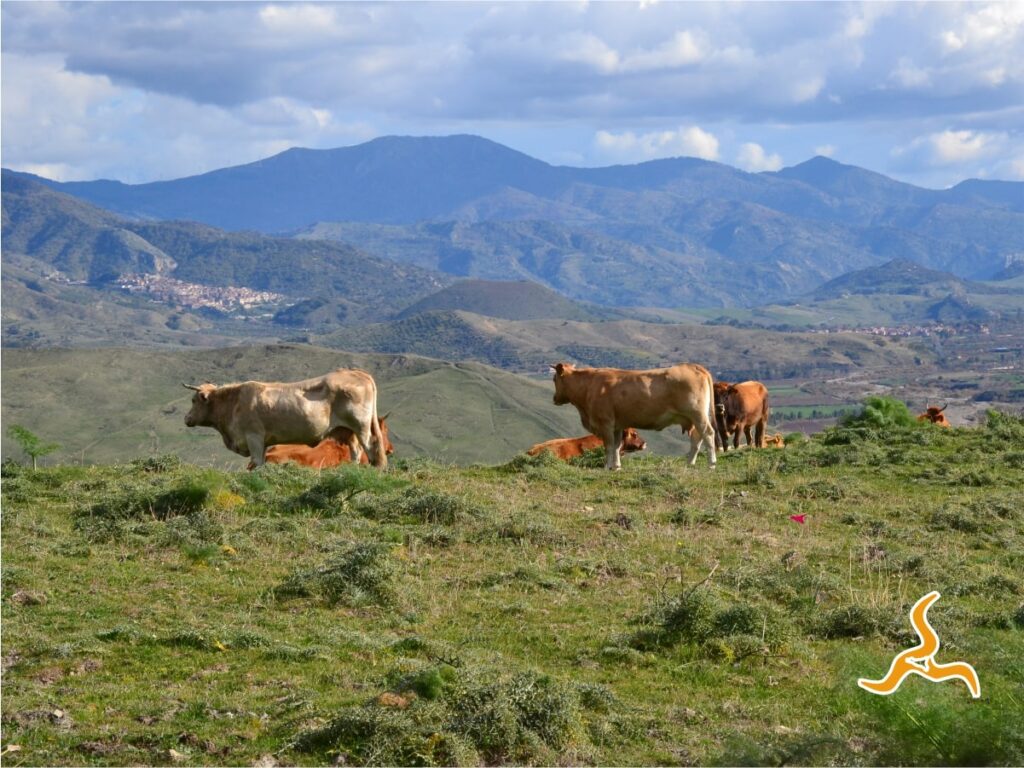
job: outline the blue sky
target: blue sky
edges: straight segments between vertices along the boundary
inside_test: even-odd
[[[479,134],[554,164],[595,166],[683,155],[703,157],[752,171],[773,170],[822,154],[926,187],[945,187],[970,177],[1024,180],[1024,3],[755,3],[583,2],[197,3],[2,3],[2,165],[63,180],[113,178],[132,183],[175,178],[260,159],[293,146],[328,148],[355,144],[383,135]]]

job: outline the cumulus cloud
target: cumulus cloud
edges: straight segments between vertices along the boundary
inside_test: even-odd
[[[617,134],[602,130],[596,134],[594,142],[597,149],[601,154],[620,161],[627,160],[636,161],[678,156],[690,156],[708,160],[717,160],[719,156],[719,141],[714,135],[696,126],[690,126],[671,131],[650,132],[638,135],[631,131]]]
[[[767,154],[762,146],[756,143],[744,143],[740,147],[736,160],[739,167],[750,172],[775,171],[783,167],[782,157],[778,153]]]
[[[490,135],[499,124],[506,136],[555,134],[550,126],[573,126],[576,143],[546,144],[539,137],[531,148],[547,160],[583,155],[589,163],[685,154],[713,159],[743,151],[747,162],[772,162],[730,142],[738,135],[757,135],[786,157],[810,156],[814,147],[853,133],[864,120],[886,127],[867,149],[869,131],[860,131],[863,154],[885,165],[893,135],[903,148],[897,164],[907,176],[936,163],[943,150],[913,137],[930,136],[949,124],[986,136],[1000,133],[997,121],[1024,102],[1024,4],[740,3],[305,3],[126,3],[2,3],[4,163],[10,165],[56,168],[73,177],[117,176],[130,167],[136,179],[163,177],[177,166],[192,172],[255,158],[264,148],[299,144],[320,147],[351,143],[379,132],[430,134],[454,130]],[[802,129],[798,141],[771,132],[776,125]],[[946,142],[971,146],[970,138]],[[981,151],[976,160],[995,163]]]
[[[990,133],[968,130],[945,130],[917,138],[905,146],[894,149],[894,155],[915,157],[933,166],[952,166],[992,158],[1006,147],[1009,138],[1006,133]]]

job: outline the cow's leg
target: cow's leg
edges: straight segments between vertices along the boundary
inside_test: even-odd
[[[250,457],[250,465],[256,468],[265,464],[265,452],[266,448],[263,434],[249,433],[245,435]]]
[[[355,432],[350,431],[350,435],[347,441],[347,444],[350,450],[352,464],[359,464],[361,460],[361,455],[363,449]]]
[[[754,445],[751,432],[751,428],[749,424],[744,424],[743,429],[744,435],[746,439],[746,444],[748,448]]]
[[[622,433],[618,432],[613,428],[608,428],[599,435],[603,441],[606,453],[606,458],[605,469],[614,471],[621,469],[621,458],[620,449]]]
[[[360,426],[357,436],[361,447],[365,450],[372,465],[381,469],[387,469],[387,459],[383,444],[383,438],[375,418]],[[359,457],[353,454],[353,463],[359,463]]]
[[[726,427],[725,418],[724,406],[715,406],[715,430],[716,446],[720,447],[724,451],[728,451],[728,431]]]
[[[765,448],[766,419],[761,419],[756,423],[755,432],[756,446],[759,448]]]
[[[690,439],[690,450],[688,458],[688,463],[694,466],[702,444],[707,445],[709,460],[709,464],[713,469],[717,464],[716,441],[716,429],[712,423],[708,422],[702,424],[695,424],[688,432]]]

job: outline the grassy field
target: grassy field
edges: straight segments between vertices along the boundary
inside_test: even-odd
[[[203,468],[160,456],[112,466],[3,467],[3,732],[5,765],[264,764],[847,764],[1008,765],[1024,763],[1024,578],[1024,419],[996,414],[982,428],[945,430],[925,425],[881,431],[842,428],[775,450],[730,452],[715,471],[674,458],[631,457],[620,474],[540,458],[458,468],[419,460],[398,462],[386,476],[359,467],[319,474],[280,466],[249,473]],[[931,589],[943,594],[928,616],[943,641],[937,661],[969,661],[981,676],[982,698],[974,701],[959,680],[935,684],[912,675],[890,698],[859,690],[857,677],[882,677],[895,653],[914,644],[907,616],[910,605]]]

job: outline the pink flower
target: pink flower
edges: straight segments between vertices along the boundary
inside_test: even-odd
[[[806,515],[804,514],[795,514],[790,516],[790,519],[795,522],[800,524],[804,524]]]

